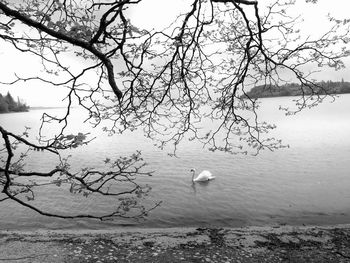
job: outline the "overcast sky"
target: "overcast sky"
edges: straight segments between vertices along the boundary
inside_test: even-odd
[[[187,0],[143,0],[137,7],[131,10],[132,19],[133,23],[140,27],[150,29],[154,28],[159,29],[173,21],[179,13],[187,10],[190,6],[191,1]],[[349,8],[350,4],[350,0],[336,0],[332,1],[326,0],[319,0],[318,5],[306,4],[304,0],[297,0],[297,5],[290,11],[294,16],[302,13],[305,19],[303,28],[307,34],[318,34],[324,30],[326,26],[326,17],[327,13],[343,18],[350,18]],[[12,87],[0,85],[0,93],[4,94],[9,90],[14,97],[18,96],[31,106],[58,106],[64,94],[57,88],[50,88],[37,82],[29,82],[25,83],[20,83]],[[34,75],[38,69],[37,65],[25,55],[15,52],[0,40],[0,78],[10,80],[15,71],[25,73],[27,76]],[[319,77],[325,80],[331,79],[335,81],[343,79],[350,82],[349,68],[336,72],[332,70],[323,71]],[[79,62],[72,60],[71,64],[79,65]],[[267,2],[262,0],[258,2],[261,5]],[[346,63],[350,66],[350,63]]]

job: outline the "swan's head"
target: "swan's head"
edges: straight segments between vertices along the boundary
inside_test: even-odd
[[[190,170],[191,173],[195,173],[196,170],[193,168],[191,169]]]

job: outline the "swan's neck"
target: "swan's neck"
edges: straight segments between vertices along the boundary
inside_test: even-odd
[[[192,171],[192,182],[194,179],[195,171]]]

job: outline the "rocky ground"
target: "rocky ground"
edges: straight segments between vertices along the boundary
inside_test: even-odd
[[[306,262],[350,262],[350,226],[318,227],[302,227],[283,226],[279,227],[223,229],[208,228],[164,229],[126,229],[107,231],[76,231],[72,232],[54,231],[30,232],[20,232],[0,231],[0,262],[80,262],[212,262],[235,262],[239,263],[262,262],[272,263],[277,262],[293,262],[297,263]]]

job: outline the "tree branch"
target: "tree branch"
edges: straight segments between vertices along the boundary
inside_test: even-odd
[[[4,13],[6,15],[17,19],[28,26],[36,29],[56,38],[67,42],[75,46],[77,46],[89,51],[102,61],[106,68],[108,73],[108,80],[111,87],[120,102],[123,95],[121,91],[118,87],[115,81],[113,65],[108,57],[101,52],[96,49],[90,42],[78,39],[71,36],[67,34],[55,31],[41,23],[33,20],[16,10],[11,9],[4,4],[0,2],[0,8]]]

